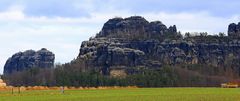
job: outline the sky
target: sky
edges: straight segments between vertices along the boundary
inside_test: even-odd
[[[212,34],[216,34],[220,32],[227,32],[227,26],[231,23],[236,23],[240,21],[240,10],[238,10],[240,6],[240,0],[0,0],[0,74],[2,74],[4,65],[7,59],[17,52],[23,51],[31,49],[35,50],[39,50],[42,48],[46,48],[55,53],[55,63],[66,63],[77,57],[80,48],[81,42],[87,40],[100,31],[103,25],[108,19],[116,17],[123,17],[123,18],[136,15],[142,16],[150,21],[160,20],[167,26],[176,25],[179,31],[183,32],[207,32]]]

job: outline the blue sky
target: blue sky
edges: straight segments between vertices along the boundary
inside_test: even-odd
[[[181,32],[186,32],[188,31],[193,32],[204,31],[211,33],[226,32],[229,23],[236,22],[236,23],[240,21],[240,10],[237,9],[240,7],[240,0],[161,0],[0,0],[0,74],[2,73],[4,64],[8,58],[17,52],[31,49],[38,50],[44,47],[54,52],[56,56],[56,62],[64,63],[72,60],[78,55],[80,46],[82,41],[85,40],[99,32],[103,24],[109,19],[115,17],[126,17],[134,15],[139,15],[143,16],[150,21],[159,20],[168,26],[171,25],[176,24],[178,28]]]

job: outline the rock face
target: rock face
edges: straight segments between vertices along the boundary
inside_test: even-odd
[[[54,66],[54,63],[55,55],[51,52],[44,48],[40,49],[42,50],[36,51],[32,50],[28,50],[24,52],[20,52],[15,54],[10,58],[7,61],[4,67],[4,74],[12,73],[12,72],[16,71],[20,71],[35,67],[38,68],[50,68]]]
[[[115,38],[134,39],[139,39],[143,40],[143,38],[146,39],[159,39],[166,35],[176,35],[177,37],[177,29],[175,25],[171,26],[168,29],[163,23],[159,21],[149,22],[147,20],[140,16],[131,16],[133,17],[125,18],[126,19],[120,18],[115,18],[111,19],[105,23],[100,33],[96,36],[97,38],[102,37]]]
[[[240,38],[240,21],[238,24],[232,23],[228,26],[228,35],[232,37],[235,37],[236,39],[236,37],[239,38]]]
[[[86,68],[93,68],[101,71],[103,74],[110,75],[112,70],[125,70],[128,74],[132,73],[140,68],[156,69],[160,68],[164,65],[191,64],[205,64],[217,67],[231,68],[240,75],[240,40],[232,40],[224,41],[218,37],[213,40],[210,36],[209,39],[211,41],[200,41],[208,38],[193,39],[195,38],[187,38],[183,39],[177,32],[177,29],[175,25],[168,28],[163,24],[159,21],[151,22],[146,21],[143,17],[135,16],[134,17],[124,18],[117,18],[111,19],[105,23],[101,31],[97,35],[96,37],[82,43],[78,59],[82,59],[86,61]],[[238,27],[231,27],[234,25],[230,25],[229,32],[233,32],[238,33]],[[229,34],[232,35],[240,35],[238,34]]]

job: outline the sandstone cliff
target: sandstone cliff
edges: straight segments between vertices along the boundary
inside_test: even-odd
[[[177,29],[175,25],[168,27],[159,21],[149,22],[142,17],[136,16],[125,18],[115,18],[111,19],[105,23],[102,29],[96,36],[96,37],[82,43],[78,59],[85,60],[87,68],[93,68],[107,75],[110,74],[111,70],[123,70],[127,73],[131,73],[139,69],[139,68],[156,69],[160,68],[164,65],[191,64],[203,64],[210,65],[214,67],[218,67],[226,71],[229,67],[235,74],[240,74],[240,39],[232,39],[228,37],[211,36],[193,37],[183,38],[181,34],[177,32]],[[230,25],[229,30],[229,36],[239,36],[238,25],[231,27],[234,25]]]
[[[54,63],[55,55],[51,52],[44,48],[40,49],[42,50],[36,51],[32,50],[28,50],[24,52],[19,52],[15,54],[10,58],[7,61],[4,67],[4,74],[12,73],[12,72],[16,71],[20,71],[35,67],[38,68],[50,68],[54,66]]]
[[[228,26],[228,35],[233,38],[240,38],[240,21],[238,24],[232,23]]]

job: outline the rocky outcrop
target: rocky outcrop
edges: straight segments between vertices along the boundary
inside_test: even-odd
[[[131,73],[141,68],[154,69],[160,69],[163,65],[194,64],[203,64],[210,65],[216,67],[232,68],[234,71],[240,75],[240,40],[236,39],[232,40],[228,38],[206,36],[190,38],[186,38],[184,39],[177,33],[177,29],[175,25],[168,28],[163,24],[159,21],[149,22],[143,18],[138,16],[126,18],[117,18],[111,19],[105,23],[102,29],[95,38],[92,38],[88,41],[84,41],[81,46],[80,53],[78,59],[86,60],[86,67],[95,69],[99,70],[105,75],[111,74],[111,70],[116,70],[120,71],[124,70],[128,73]],[[237,27],[235,28],[230,27],[229,32],[238,32]]]
[[[40,49],[42,50],[36,51],[32,50],[28,50],[24,52],[20,52],[15,54],[10,58],[7,61],[4,67],[4,74],[12,73],[12,72],[16,71],[20,71],[35,67],[38,68],[50,68],[54,66],[54,63],[55,55],[51,52],[44,48]]]
[[[96,37],[99,38],[99,37],[118,38],[124,38],[130,40],[136,39],[140,40],[153,39],[157,39],[159,40],[167,35],[176,35],[177,37],[177,29],[175,25],[169,27],[169,28],[161,22],[160,21],[148,22],[147,20],[140,16],[131,16],[133,17],[125,18],[126,19],[120,18],[115,18],[111,19],[105,23],[100,33],[98,33]]]
[[[108,74],[109,73],[109,69],[116,68],[125,68],[125,66],[129,66],[134,67],[143,64],[143,57],[145,54],[143,51],[136,49],[128,47],[125,46],[130,44],[127,44],[129,43],[123,44],[122,41],[115,39],[110,40],[107,38],[95,38],[93,39],[88,41],[84,41],[82,44],[80,51],[79,58],[86,60],[89,64],[87,65],[90,66],[94,68],[100,68],[104,74]]]
[[[240,21],[238,24],[232,23],[228,26],[228,35],[231,37],[236,38],[240,38]]]

